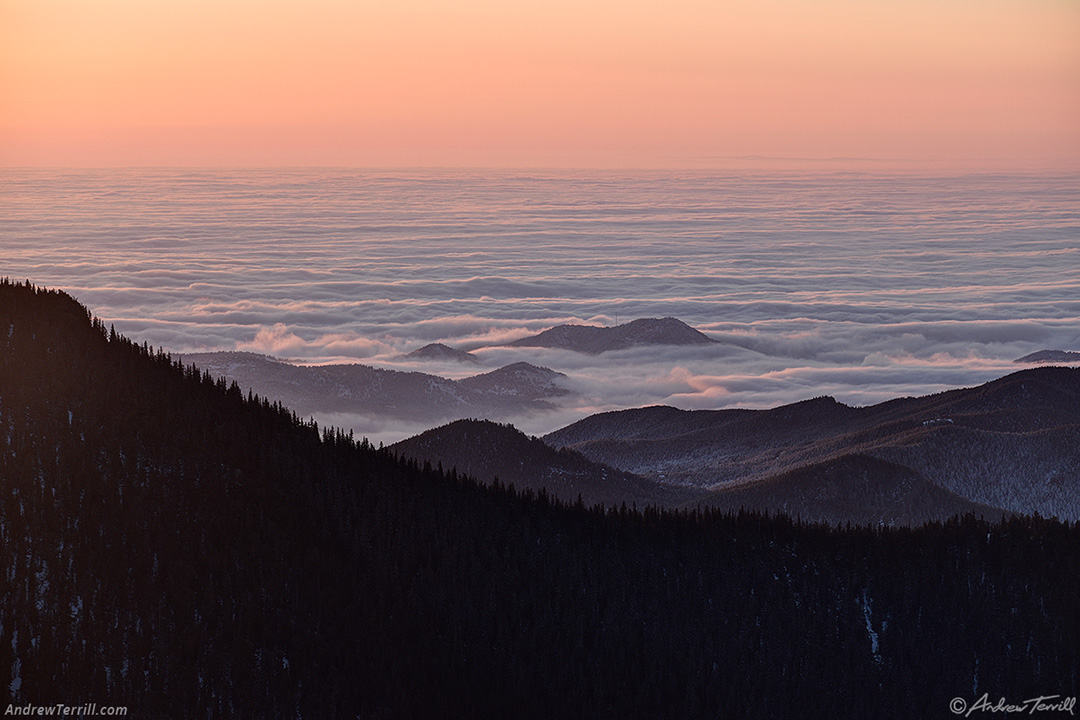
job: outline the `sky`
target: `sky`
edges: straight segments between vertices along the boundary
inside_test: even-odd
[[[659,167],[820,166],[972,169],[1074,169],[1080,166],[1080,4],[1074,0],[574,0],[517,3],[489,0],[306,0],[0,0],[0,166],[48,166]]]

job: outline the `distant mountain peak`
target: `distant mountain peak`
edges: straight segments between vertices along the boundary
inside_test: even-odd
[[[469,352],[451,347],[441,343],[431,343],[403,355],[405,359],[442,361],[447,360],[475,364],[479,363],[479,359]]]
[[[457,381],[462,387],[494,397],[514,397],[524,400],[539,400],[570,394],[569,390],[561,384],[567,378],[565,374],[543,367],[524,362],[518,362],[500,368],[496,370]]]
[[[507,344],[516,347],[543,347],[571,350],[588,354],[595,354],[645,345],[702,345],[716,342],[692,327],[673,317],[660,318],[642,318],[612,327],[570,324],[559,325],[535,335],[520,339]]]
[[[540,376],[553,378],[558,377],[568,377],[563,373],[559,372],[546,367],[534,365],[524,361],[520,361],[502,367],[486,375],[501,374],[527,374],[531,376]]]
[[[1016,363],[1039,364],[1058,363],[1076,363],[1080,362],[1080,352],[1048,349],[1044,349],[1024,356],[1013,361]]]

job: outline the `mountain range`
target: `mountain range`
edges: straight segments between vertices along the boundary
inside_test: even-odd
[[[588,502],[653,504],[666,507],[712,507],[789,514],[810,522],[913,525],[967,513],[994,518],[1016,513],[1080,520],[1080,369],[1041,368],[1013,374],[981,386],[856,408],[822,397],[769,410],[688,411],[659,406],[596,414],[532,441],[510,427],[465,420],[429,431],[392,446],[406,456],[459,469],[481,479],[545,490],[570,502],[580,495]]]
[[[551,400],[571,393],[562,383],[566,376],[553,370],[521,362],[460,380],[453,380],[426,373],[389,370],[358,364],[344,364],[309,366],[295,365],[269,356],[247,352],[215,352],[177,355],[178,360],[197,364],[200,368],[271,400],[280,402],[303,415],[331,412],[377,414],[386,417],[437,422],[467,417],[485,417],[498,418],[552,408]]]
[[[497,479],[520,488],[542,489],[568,502],[665,506],[669,508],[703,506],[791,513],[807,521],[913,525],[969,512],[988,517],[1020,512],[1080,521],[1080,369],[1042,367],[1015,373],[985,385],[916,398],[903,398],[868,407],[848,407],[827,396],[767,410],[687,410],[658,406],[596,414],[543,436],[544,446],[503,425],[465,422],[433,429],[394,446],[403,455],[453,468],[487,482]],[[259,354],[234,352],[187,355],[179,358],[305,415],[326,412],[366,413],[434,424],[468,418],[504,419],[553,408],[553,401],[570,393],[562,373],[522,362],[456,381],[424,373],[384,370],[362,365],[297,366]],[[679,321],[645,319],[612,328],[561,325],[530,340],[597,353],[649,337],[712,342]],[[431,345],[427,353],[444,358],[463,352]]]
[[[768,482],[773,495],[782,477],[790,483],[807,473],[799,469],[815,465],[849,481],[850,473],[863,474],[871,467],[888,468],[882,475],[893,478],[899,470],[912,482],[931,484],[969,502],[1018,513],[1080,519],[1080,368],[1046,367],[1018,372],[977,387],[953,390],[929,396],[898,399],[867,407],[848,407],[827,396],[768,410],[687,411],[658,406],[593,415],[543,437],[552,447],[573,449],[592,460],[648,478],[713,490],[741,488],[744,493],[753,483]],[[873,464],[867,457],[889,464]]]
[[[522,361],[470,377],[456,380],[425,372],[406,372],[356,364],[304,365],[253,352],[230,351],[178,354],[176,359],[197,364],[200,368],[238,383],[243,388],[289,407],[302,415],[341,414],[368,415],[433,425],[462,418],[479,417],[502,420],[552,409],[557,399],[572,394],[565,374]],[[640,319],[613,327],[562,325],[510,344],[519,347],[552,347],[592,354],[644,345],[698,345],[712,343],[710,338],[674,318]],[[400,357],[421,362],[453,362],[465,365],[480,365],[480,359],[471,352],[433,342]]]

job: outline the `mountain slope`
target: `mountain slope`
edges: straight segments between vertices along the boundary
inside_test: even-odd
[[[545,436],[544,440],[555,447],[566,447],[578,450],[591,459],[643,475],[658,477],[674,483],[704,487],[763,478],[804,463],[808,448],[811,455],[819,452],[818,443],[834,434],[835,424],[846,425],[856,410],[840,404],[831,398],[818,398],[770,410],[759,411],[751,410],[687,411],[660,406],[604,413],[588,417]]]
[[[828,397],[768,410],[685,411],[657,407],[595,415],[544,436],[552,446],[573,448],[590,459],[640,475],[678,483],[711,488],[758,481],[843,454],[861,453],[904,466],[931,482],[970,501],[1016,512],[1080,519],[1080,369],[1048,367],[1022,371],[975,388],[959,389],[920,398],[903,398],[864,408],[847,407]]]
[[[628,505],[673,507],[700,496],[700,491],[655,482],[591,462],[579,454],[568,450],[557,451],[538,439],[528,437],[511,426],[476,420],[460,420],[445,426],[433,429],[390,446],[389,450],[418,461],[455,469],[488,484],[497,479],[522,489],[541,490],[572,504],[579,498],[588,505],[600,503],[613,508],[624,502]]]
[[[612,327],[573,325],[560,325],[537,334],[511,342],[507,346],[522,347],[539,347],[565,349],[588,354],[595,354],[645,345],[701,345],[716,342],[709,337],[674,318],[653,319],[645,318]]]
[[[944,521],[953,516],[971,514],[993,520],[1007,514],[1002,510],[970,502],[936,485],[909,468],[866,455],[849,454],[790,470],[767,479],[717,490],[696,502],[701,505],[733,511],[743,510],[785,514],[805,520],[833,525],[848,523],[863,525],[918,526],[931,521]]]
[[[557,371],[523,362],[517,362],[487,373],[466,378],[458,381],[459,386],[475,392],[486,398],[527,402],[534,402],[567,395],[571,392],[561,384],[568,376]]]

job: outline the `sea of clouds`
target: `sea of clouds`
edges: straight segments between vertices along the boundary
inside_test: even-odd
[[[174,352],[248,350],[305,363],[353,362],[460,377],[522,360],[564,372],[575,392],[555,411],[515,420],[527,432],[543,433],[596,411],[662,403],[687,408],[768,407],[825,394],[854,406],[981,383],[1019,369],[1012,360],[1041,348],[1080,350],[1080,175],[990,175],[943,176],[797,173],[258,170],[3,170],[0,178],[0,274],[67,290],[125,335]],[[641,317],[677,317],[721,342],[699,347],[643,347],[591,356],[556,350],[499,347],[503,343],[566,322],[612,325]],[[403,360],[401,355],[432,341],[471,350],[483,361],[477,367]],[[387,442],[425,428],[377,418],[323,417]]]

